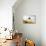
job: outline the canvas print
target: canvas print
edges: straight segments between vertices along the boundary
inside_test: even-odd
[[[30,15],[26,16],[23,16],[23,23],[27,24],[25,23],[30,24],[35,24],[36,22],[36,17],[37,16],[33,15],[28,16]]]

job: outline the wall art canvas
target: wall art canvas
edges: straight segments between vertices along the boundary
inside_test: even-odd
[[[31,24],[35,24],[36,22],[36,16],[35,15],[32,15],[28,16],[23,16],[23,23]]]

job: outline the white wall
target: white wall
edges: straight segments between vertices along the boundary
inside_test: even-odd
[[[42,0],[41,3],[41,34],[42,42],[42,46],[46,46],[46,0]]]
[[[25,38],[28,37],[26,38],[31,39],[35,41],[36,45],[37,46],[41,46],[41,0],[23,0],[23,1],[17,8],[15,7],[17,9],[13,9],[14,11],[14,15],[15,23],[14,21],[15,25],[15,29],[19,30],[18,31],[23,33]],[[36,24],[23,24],[23,16],[26,15],[36,15]],[[15,6],[15,5],[14,4],[14,6]]]
[[[10,29],[12,28],[12,8],[13,4],[17,1],[15,0],[0,0],[0,27],[6,27]]]
[[[18,6],[16,10],[16,6],[14,5],[15,6],[13,11],[15,10],[14,15],[15,15],[15,29],[19,30],[20,32],[23,32],[24,36],[26,36],[27,37],[27,34],[28,34],[28,38],[30,38],[36,41],[37,46],[46,46],[46,0],[42,0],[40,1],[40,0],[36,0],[34,1],[34,0],[32,0],[32,1],[31,0],[29,1],[29,0],[27,2],[22,2],[22,4]],[[22,17],[23,17],[23,15],[30,15],[30,14],[33,14],[33,15],[35,14],[37,19],[36,19],[36,24],[34,24],[33,25],[31,24],[29,25],[29,24],[27,24],[26,25],[22,23]],[[39,45],[39,44],[42,44],[42,45]],[[27,3],[27,2],[29,2]],[[25,33],[27,33],[25,34]],[[37,34],[39,34],[37,35]],[[29,35],[31,35],[29,36]],[[26,1],[26,0],[25,0]],[[31,2],[30,1],[31,1]],[[41,4],[40,4],[41,3]],[[35,8],[36,8],[36,9]],[[34,10],[35,9],[35,10]],[[38,12],[39,11],[39,12]],[[41,26],[40,25],[41,25]],[[41,36],[40,36],[41,35]]]

